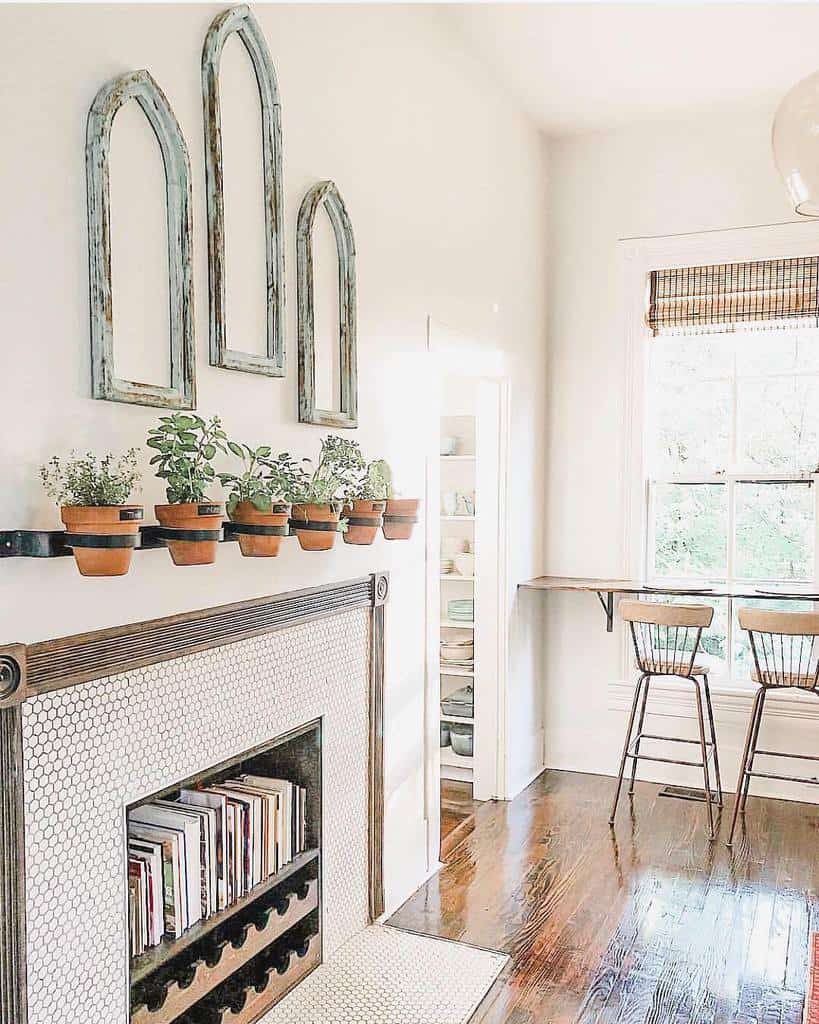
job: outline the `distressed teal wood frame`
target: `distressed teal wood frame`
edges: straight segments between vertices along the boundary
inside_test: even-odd
[[[277,377],[285,376],[285,277],[281,111],[275,69],[260,26],[247,6],[242,5],[217,15],[208,30],[202,51],[202,87],[203,93],[208,233],[209,300],[209,362],[214,366]],[[252,62],[259,94],[261,113],[266,253],[266,355],[257,355],[228,347],[226,307],[223,166],[219,74],[222,51],[227,40],[233,32],[239,36]]]
[[[357,344],[355,243],[350,219],[343,200],[335,184],[331,180],[316,183],[305,195],[299,211],[297,227],[298,346],[299,354],[299,422],[338,428],[357,428],[358,422]],[[339,356],[339,410],[324,410],[316,407],[315,388],[315,332],[313,230],[315,218],[320,205],[326,210],[334,232],[338,256]]]
[[[92,393],[94,398],[171,409],[195,409],[195,356],[193,314],[191,181],[189,157],[183,134],[166,96],[146,69],[121,75],[100,88],[88,114],[86,143],[91,333]],[[123,380],[115,373],[111,262],[111,222],[109,164],[111,133],[114,117],[124,103],[136,99],[153,130],[161,151],[165,170],[169,282],[170,387]]]

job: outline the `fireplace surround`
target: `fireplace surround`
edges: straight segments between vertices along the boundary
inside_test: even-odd
[[[384,608],[390,584],[384,573],[356,580],[35,644],[0,647],[0,767],[3,783],[0,799],[0,1024],[124,1024],[128,1019],[127,901],[123,891],[123,818],[125,806],[307,722],[322,720],[324,773],[323,824],[324,948],[330,952],[383,911],[383,674]]]

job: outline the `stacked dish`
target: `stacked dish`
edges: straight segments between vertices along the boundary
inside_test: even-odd
[[[440,644],[440,651],[441,661],[453,666],[470,667],[474,664],[474,640],[441,639]]]
[[[454,599],[448,601],[447,608],[447,615],[449,619],[454,620],[470,622],[474,621],[474,599]]]

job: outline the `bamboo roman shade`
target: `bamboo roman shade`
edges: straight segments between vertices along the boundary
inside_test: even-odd
[[[655,337],[662,334],[705,333],[750,327],[774,328],[789,326],[819,326],[819,256],[655,270],[650,273],[650,292],[647,322]]]

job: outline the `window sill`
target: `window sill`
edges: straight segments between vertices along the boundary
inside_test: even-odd
[[[657,677],[651,682],[651,713],[673,717],[696,719],[696,708],[693,693],[693,684],[682,679],[671,677]],[[750,681],[715,680],[710,677],[709,682],[715,717],[737,715],[748,719],[758,686]],[[810,694],[791,689],[787,689],[771,693],[766,700],[765,717],[780,717],[792,719],[819,720],[819,700]],[[631,681],[617,681],[609,684],[608,701],[609,710],[630,711],[633,700],[637,678]]]

